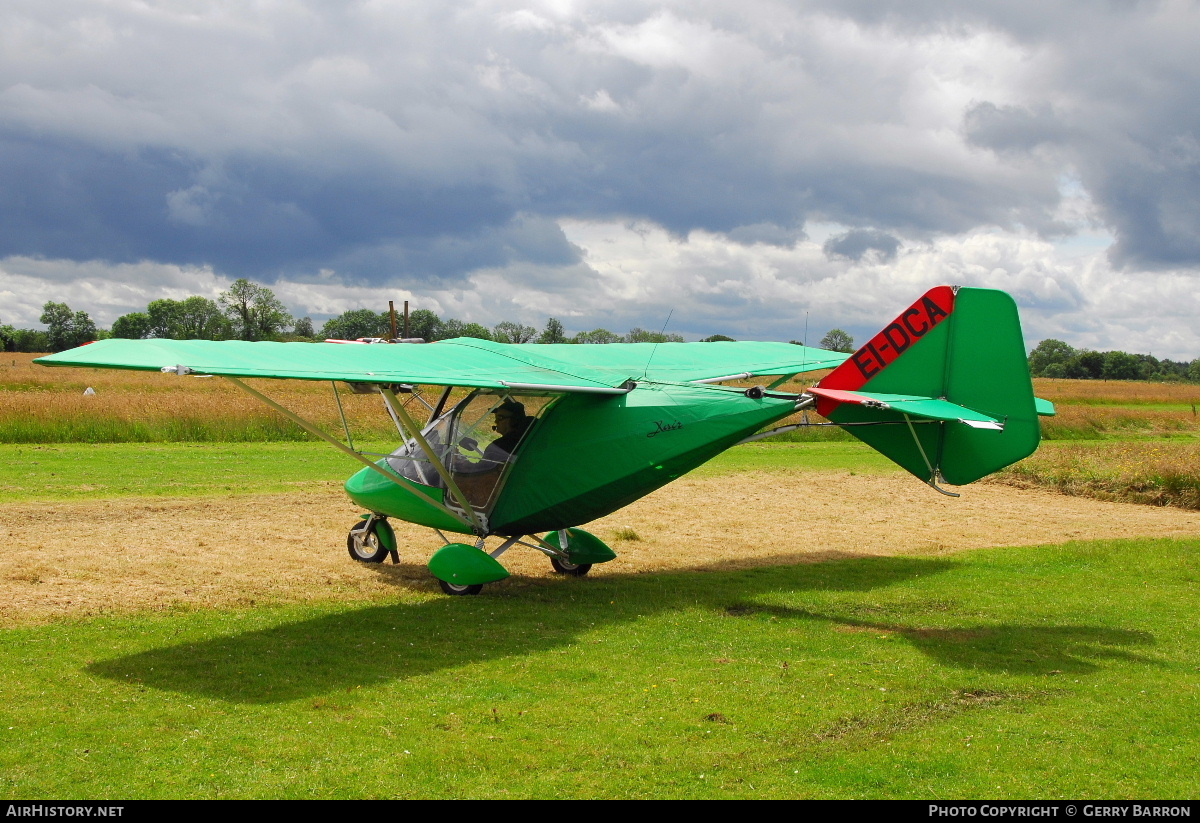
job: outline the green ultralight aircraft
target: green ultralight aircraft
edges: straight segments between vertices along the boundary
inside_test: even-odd
[[[361,562],[398,561],[392,517],[433,528],[446,544],[432,556],[428,567],[448,594],[477,594],[484,585],[509,576],[496,558],[517,544],[543,552],[559,573],[580,576],[616,555],[601,540],[579,528],[650,493],[734,445],[809,425],[840,425],[934,488],[972,482],[1034,452],[1040,440],[1038,414],[1053,414],[1053,406],[1034,397],[1015,302],[1001,291],[940,286],[930,290],[852,355],[782,343],[740,342],[601,345],[503,344],[468,337],[418,345],[109,339],[35,360],[42,365],[152,370],[177,375],[221,375],[366,466],[344,484],[350,498],[368,511],[347,535],[349,554]],[[244,382],[244,377],[319,380],[336,382],[381,395],[404,443],[389,455],[356,451],[347,425],[345,444]],[[833,371],[800,395],[776,390],[798,374],[829,368]],[[811,408],[832,422],[764,428]],[[724,385],[763,376],[778,377],[767,385],[748,388]],[[504,538],[497,550],[485,551],[484,537]],[[474,536],[474,543],[452,541],[445,533]]]

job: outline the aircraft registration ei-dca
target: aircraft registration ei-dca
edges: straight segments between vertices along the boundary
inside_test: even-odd
[[[150,370],[177,375],[217,375],[227,379],[365,465],[344,484],[349,497],[366,511],[346,539],[351,557],[366,563],[398,558],[390,517],[433,528],[445,544],[433,554],[428,566],[447,594],[474,594],[509,575],[497,558],[517,544],[544,553],[557,572],[579,576],[616,556],[601,540],[577,527],[641,498],[733,446],[805,425],[763,429],[810,408],[865,442],[935,489],[972,482],[1034,452],[1040,440],[1038,414],[1054,414],[1052,404],[1034,397],[1016,305],[1009,295],[995,290],[941,286],[929,290],[853,355],[782,343],[740,342],[599,345],[505,344],[465,337],[428,344],[356,345],[227,341],[108,339],[35,360],[42,365]],[[389,455],[365,453],[332,436],[244,382],[245,377],[333,381],[350,383],[358,392],[379,393],[403,443]],[[776,390],[798,374],[832,368],[830,373],[801,394]],[[750,388],[725,384],[768,375],[775,380]],[[497,549],[485,551],[488,535],[504,539]],[[459,543],[446,534],[471,536]]]

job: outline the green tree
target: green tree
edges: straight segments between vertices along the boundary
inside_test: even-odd
[[[1147,354],[1131,354],[1138,361],[1138,369],[1139,377],[1134,379],[1148,380],[1159,371],[1160,361],[1151,355]]]
[[[40,330],[14,329],[13,351],[25,353],[45,352],[51,350],[50,339],[48,333]]]
[[[714,334],[701,340],[700,342],[737,342],[734,338],[719,334]]]
[[[1055,339],[1044,339],[1030,352],[1028,360],[1030,371],[1033,376],[1051,376],[1044,375],[1046,368],[1053,364],[1062,364],[1065,371],[1066,365],[1076,354],[1076,350],[1065,342]]]
[[[542,332],[537,341],[538,343],[547,344],[565,343],[568,342],[563,325],[555,318],[552,317],[548,319]]]
[[[1101,379],[1106,357],[1106,353],[1085,349],[1077,352],[1066,364],[1066,376],[1075,379]]]
[[[441,340],[442,319],[428,309],[417,309],[408,313],[408,337],[419,337],[427,343],[431,343],[435,340]]]
[[[606,329],[599,328],[588,332],[580,332],[573,338],[573,342],[581,344],[610,344],[623,342],[624,338]]]
[[[1193,360],[1188,367],[1187,374],[1189,381],[1200,383],[1200,358]]]
[[[386,313],[377,313],[369,309],[364,308],[347,311],[336,317],[329,320],[322,326],[321,336],[326,339],[353,340],[364,337],[385,337],[390,331],[390,316]]]
[[[40,322],[46,325],[51,349],[57,351],[68,348],[72,345],[69,341],[74,339],[72,326],[73,314],[67,304],[61,303],[47,302],[40,317]]]
[[[296,336],[308,338],[316,338],[316,333],[313,326],[312,318],[306,316],[297,321],[293,331]]]
[[[180,302],[169,298],[165,298],[151,301],[147,307],[146,313],[150,322],[148,337],[164,339],[178,339],[182,338],[180,321],[182,310]]]
[[[234,333],[239,339],[251,341],[272,339],[294,322],[286,309],[270,289],[242,278],[234,282],[228,290],[220,295],[219,302],[232,325]]]
[[[1136,356],[1122,351],[1110,351],[1105,355],[1102,376],[1106,380],[1136,380],[1142,376],[1139,360]]]
[[[1157,371],[1149,379],[1176,382],[1188,380],[1188,363],[1184,361],[1175,361],[1168,359],[1159,360]]]
[[[12,326],[8,324],[0,325],[0,351],[15,351],[16,329]]]
[[[852,336],[845,331],[839,328],[835,328],[826,333],[819,343],[819,347],[826,350],[846,353],[850,353],[854,352],[854,341]]]
[[[481,324],[463,321],[454,318],[450,318],[443,321],[439,330],[439,339],[449,339],[465,337],[492,340],[491,332]]]
[[[625,337],[621,342],[634,343],[640,343],[647,342],[652,343],[675,342],[684,342],[683,336],[676,334],[667,334],[645,330],[639,327],[634,327]]]
[[[178,326],[177,330],[180,339],[194,339],[217,340],[228,338],[232,333],[232,327],[216,302],[201,296],[190,296],[178,304],[177,320]]]
[[[509,321],[503,321],[495,326],[492,332],[492,339],[499,343],[521,344],[531,342],[537,334],[536,328]]]
[[[47,325],[47,335],[49,347],[52,351],[60,351],[87,343],[95,339],[97,334],[97,328],[86,312],[81,311],[72,313],[66,303],[46,302],[39,321]]]
[[[112,327],[112,336],[117,338],[138,339],[148,337],[151,323],[148,313],[142,312],[133,312],[117,318]]]

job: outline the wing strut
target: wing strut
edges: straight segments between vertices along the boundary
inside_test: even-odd
[[[330,444],[395,484],[407,488],[396,475],[385,470],[361,454],[347,446],[281,405],[264,394],[249,386],[237,378],[230,376],[223,377],[294,422],[305,430]],[[465,525],[479,524],[473,517],[470,522],[457,513],[434,500],[429,498],[429,503],[439,507]],[[435,466],[439,471],[443,470],[439,461],[433,458]],[[421,438],[421,444],[429,454],[427,443]],[[474,513],[468,507],[467,512]]]
[[[334,396],[339,412],[350,449],[354,450],[354,445],[347,421],[344,412],[343,406],[337,391],[337,385],[335,381],[330,381]]]
[[[453,479],[446,467],[429,445],[419,427],[399,402],[390,388],[380,385],[379,390],[390,408],[403,422],[411,435],[425,453],[455,499],[459,503],[477,534],[484,535],[486,531],[472,507]]]

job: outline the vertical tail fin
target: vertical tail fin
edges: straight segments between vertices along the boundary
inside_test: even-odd
[[[920,478],[935,485],[939,478],[956,485],[967,484],[1033,453],[1041,439],[1038,418],[1016,304],[1008,294],[994,290],[940,286],[930,290],[817,385],[818,411]],[[989,417],[1000,425],[980,424]],[[945,412],[959,406],[962,414]]]

